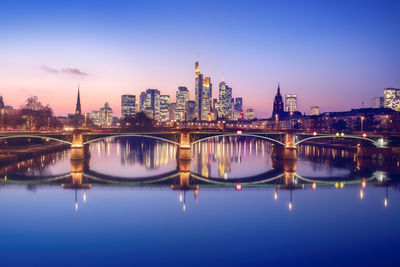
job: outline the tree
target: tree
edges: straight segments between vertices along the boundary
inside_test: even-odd
[[[123,124],[126,128],[135,129],[144,129],[146,130],[154,128],[154,123],[152,119],[147,116],[144,112],[137,112],[134,117],[130,117],[124,118],[123,122],[122,126]]]
[[[50,127],[53,115],[53,111],[48,104],[44,107],[40,101],[39,101],[37,96],[32,96],[27,99],[25,105],[21,109],[21,115],[24,121],[25,126],[29,129],[39,129],[43,128]]]
[[[347,123],[343,120],[341,119],[333,123],[333,128],[338,131],[342,131],[346,129],[347,127]]]

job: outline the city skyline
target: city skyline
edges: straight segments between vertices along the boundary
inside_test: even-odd
[[[30,95],[37,95],[43,104],[49,103],[57,115],[72,114],[76,99],[76,87],[79,82],[81,90],[82,112],[96,110],[108,102],[119,118],[121,94],[133,94],[138,98],[140,93],[151,87],[171,96],[171,102],[175,102],[175,93],[179,86],[187,87],[193,100],[195,85],[193,79],[193,63],[199,51],[202,72],[209,76],[216,89],[222,80],[221,75],[225,74],[225,80],[235,91],[234,97],[243,97],[245,106],[254,108],[257,117],[271,117],[276,86],[279,82],[283,94],[293,93],[298,96],[298,111],[309,113],[311,106],[319,106],[320,112],[358,108],[370,105],[371,99],[383,95],[383,89],[389,87],[400,88],[400,79],[398,74],[400,54],[395,44],[400,40],[396,16],[399,6],[396,2],[377,3],[352,1],[329,3],[308,2],[303,5],[294,2],[278,3],[253,1],[246,5],[227,2],[203,2],[212,7],[209,14],[202,14],[211,22],[192,23],[199,12],[192,3],[176,3],[148,2],[132,3],[120,2],[107,13],[108,3],[102,1],[92,6],[89,1],[84,3],[70,2],[49,3],[5,2],[0,13],[1,44],[0,53],[3,63],[0,67],[0,90],[6,104],[18,108]],[[204,32],[207,40],[194,34],[199,31]],[[150,23],[144,20],[150,13],[154,18]],[[223,20],[216,15],[223,11],[227,11]]]

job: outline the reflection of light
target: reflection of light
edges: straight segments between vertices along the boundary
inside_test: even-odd
[[[274,191],[274,199],[277,200],[278,198],[278,192],[276,188]]]
[[[340,182],[340,188],[343,188],[344,186],[344,182]]]
[[[388,201],[387,197],[385,197],[384,202],[384,206],[387,207],[388,205]]]
[[[75,211],[79,210],[78,209],[78,202],[75,202]]]
[[[364,193],[362,189],[360,189],[360,199],[362,200],[364,197]]]
[[[83,194],[83,201],[86,202],[87,198],[86,193],[86,189]]]
[[[183,197],[182,192],[180,192],[179,201],[182,202],[183,201]]]
[[[335,184],[335,188],[338,188],[339,187],[339,183],[337,181]]]
[[[292,206],[292,202],[289,202],[288,208],[289,206],[289,211],[291,211],[293,207]]]
[[[186,209],[186,204],[183,204],[183,210],[185,213]]]
[[[317,186],[315,182],[313,183],[312,184],[312,188],[314,191],[317,187]]]
[[[225,171],[224,175],[224,179],[227,179],[228,177],[228,175]]]
[[[241,191],[242,189],[242,185],[241,184],[237,184],[236,187],[236,191]]]

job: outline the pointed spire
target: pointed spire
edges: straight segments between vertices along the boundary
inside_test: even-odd
[[[280,94],[280,84],[278,82],[278,94]]]
[[[78,85],[78,91],[77,98],[76,109],[75,113],[81,115],[81,107],[80,96],[80,92],[79,83]]]

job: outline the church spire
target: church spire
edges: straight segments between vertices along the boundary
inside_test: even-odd
[[[81,107],[80,96],[79,83],[78,86],[78,93],[77,98],[76,109],[75,113],[76,115],[80,115],[82,114]]]
[[[280,94],[280,84],[278,82],[278,86],[277,93]]]

